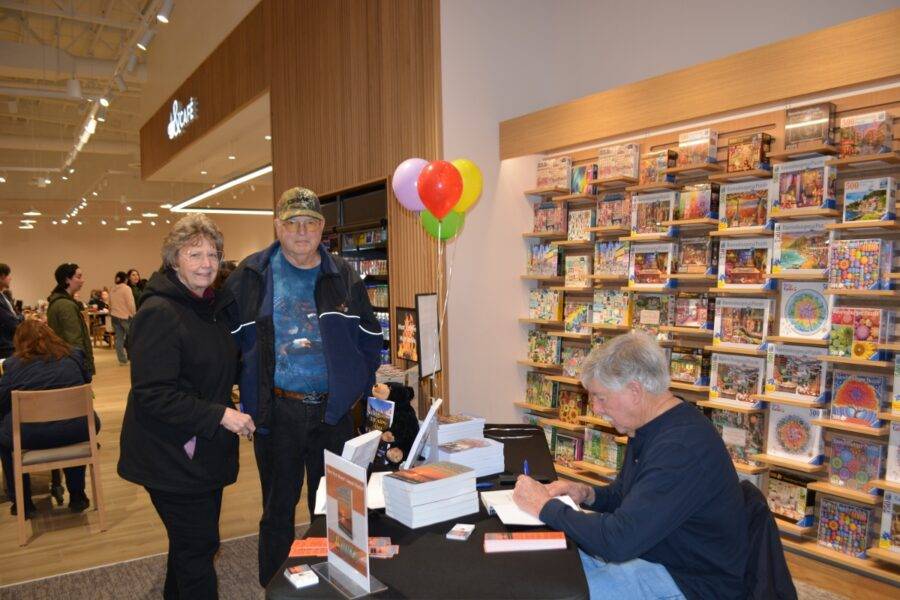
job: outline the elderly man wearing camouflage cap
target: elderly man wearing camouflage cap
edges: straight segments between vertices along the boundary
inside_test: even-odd
[[[226,284],[237,300],[239,314],[233,328],[241,349],[240,399],[243,411],[252,415],[256,428],[254,448],[261,481],[263,504],[259,541],[259,581],[264,587],[286,559],[294,537],[295,511],[306,472],[309,511],[312,515],[319,478],[324,475],[324,449],[340,454],[344,443],[354,433],[349,409],[372,387],[382,348],[382,333],[360,277],[344,259],[329,254],[321,243],[325,222],[318,197],[308,189],[297,187],[284,191],[275,208],[276,243],[242,261]]]

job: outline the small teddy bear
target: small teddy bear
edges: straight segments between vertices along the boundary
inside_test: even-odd
[[[372,396],[381,400],[388,400],[394,403],[392,422],[383,432],[374,462],[374,470],[396,470],[399,464],[408,454],[419,429],[419,423],[411,403],[414,396],[414,390],[407,386],[393,382],[375,384],[372,389]],[[376,428],[371,420],[367,420],[367,430]],[[384,426],[384,422],[377,424]]]

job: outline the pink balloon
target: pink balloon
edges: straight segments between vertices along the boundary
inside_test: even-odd
[[[428,161],[420,158],[409,158],[401,163],[395,170],[392,180],[392,188],[399,202],[406,208],[414,212],[419,212],[425,209],[417,188],[417,183],[420,175],[425,166],[428,165]]]

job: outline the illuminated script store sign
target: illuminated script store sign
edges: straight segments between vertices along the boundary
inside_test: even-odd
[[[167,129],[169,140],[174,139],[183,133],[184,129],[193,121],[198,117],[198,103],[196,98],[190,98],[186,105],[182,105],[178,100],[174,100]]]

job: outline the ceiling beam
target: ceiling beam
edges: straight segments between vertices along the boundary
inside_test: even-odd
[[[129,30],[135,30],[140,26],[140,22],[124,22],[73,11],[67,11],[41,6],[32,5],[21,2],[16,2],[5,0],[0,0],[0,9],[15,11],[82,22],[102,25],[106,27]]]

